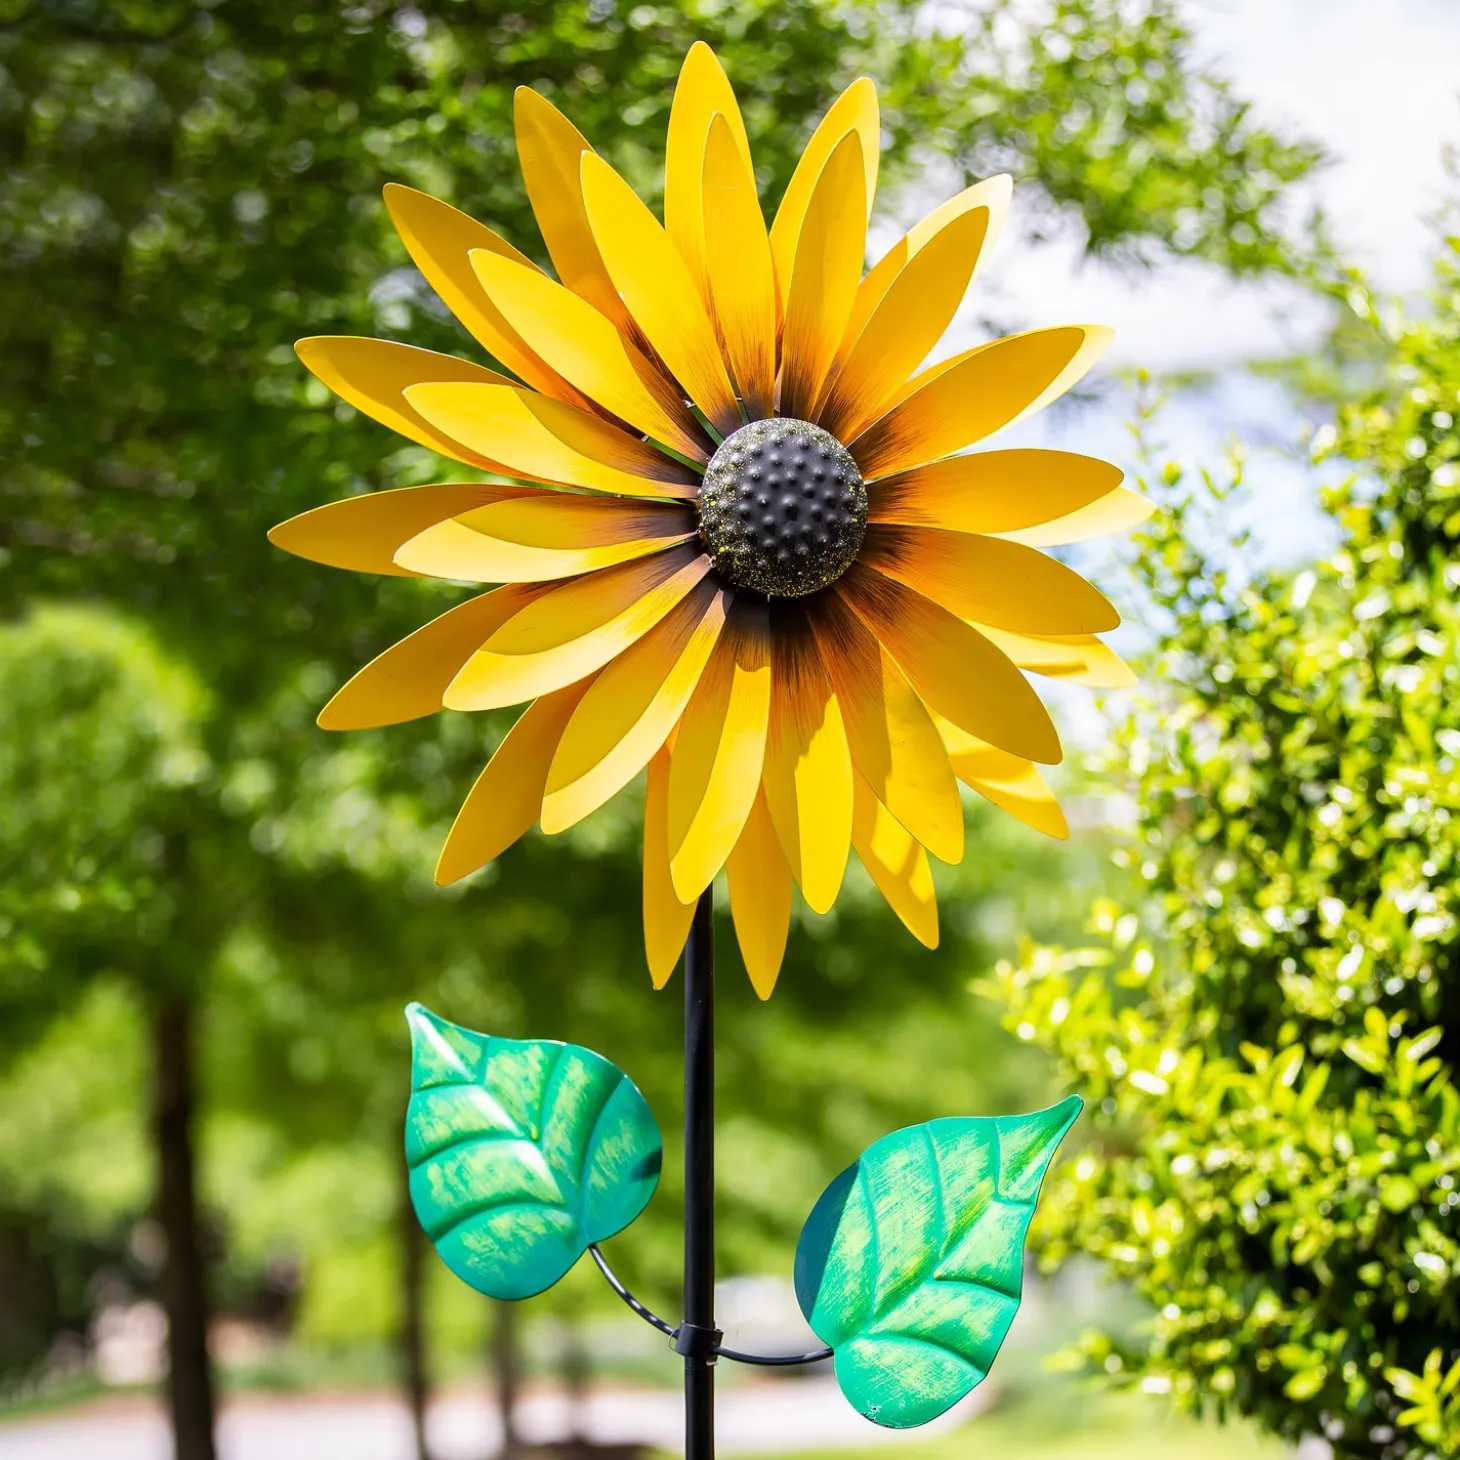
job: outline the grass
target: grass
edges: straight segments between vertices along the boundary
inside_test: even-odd
[[[1083,1404],[1057,1403],[1043,1410],[1033,1401],[974,1420],[960,1430],[921,1442],[910,1440],[890,1449],[842,1451],[809,1451],[777,1460],[983,1460],[1278,1460],[1292,1453],[1276,1442],[1261,1438],[1249,1426],[1202,1424],[1168,1413],[1160,1403],[1135,1397],[1097,1401],[1089,1396]]]

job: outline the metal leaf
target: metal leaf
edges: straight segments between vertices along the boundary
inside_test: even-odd
[[[449,1023],[414,1003],[406,1011],[413,1042],[412,1092],[406,1119],[405,1141],[412,1202],[423,1228],[449,1268],[472,1287],[495,1298],[520,1299],[539,1293],[563,1277],[589,1245],[617,1234],[641,1213],[658,1184],[663,1148],[657,1123],[638,1089],[614,1064],[588,1049],[559,1042],[493,1038]]]
[[[804,1225],[794,1262],[797,1299],[813,1331],[834,1350],[837,1379],[846,1397],[866,1418],[886,1427],[907,1428],[931,1421],[960,1400],[986,1377],[1021,1301],[1024,1240],[1042,1179],[1056,1148],[1083,1106],[1075,1095],[1034,1115],[939,1119],[880,1138],[827,1188]]]

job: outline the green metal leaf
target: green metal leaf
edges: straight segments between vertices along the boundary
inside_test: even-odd
[[[1057,1146],[1082,1109],[1080,1097],[1072,1096],[1045,1111],[1019,1116],[938,1119],[892,1133],[876,1142],[825,1190],[803,1228],[795,1257],[795,1283],[799,1305],[817,1336],[834,1350],[837,1379],[846,1397],[867,1419],[891,1428],[911,1428],[936,1418],[981,1383],[997,1355],[1021,1299],[1024,1241],[1042,1179]]]
[[[663,1147],[657,1123],[638,1089],[614,1064],[586,1048],[552,1041],[520,1041],[486,1036],[447,1022],[414,1003],[406,1011],[413,1042],[412,1092],[406,1119],[405,1141],[412,1203],[426,1233],[449,1268],[472,1287],[495,1298],[520,1299],[539,1293],[562,1278],[592,1242],[606,1240],[638,1217],[658,1185]]]

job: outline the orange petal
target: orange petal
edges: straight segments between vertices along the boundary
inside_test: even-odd
[[[393,342],[362,337],[329,336],[301,339],[294,347],[302,363],[335,394],[365,414],[411,440],[450,458],[491,471],[501,471],[499,464],[432,426],[403,396],[406,388],[427,381],[454,381],[493,385],[513,384],[506,376],[457,358]]]
[[[707,308],[711,303],[710,274],[705,248],[714,228],[704,213],[708,204],[701,185],[707,157],[707,139],[712,117],[719,114],[741,167],[751,173],[751,155],[745,127],[734,92],[717,58],[704,42],[696,42],[690,49],[681,68],[671,107],[665,159],[664,215],[667,234],[687,266]]]
[[[930,949],[938,946],[939,938],[936,896],[927,853],[899,822],[858,774],[855,778],[853,844],[876,885],[896,915],[921,943]]]
[[[1135,492],[1119,487],[1096,500],[1063,516],[1038,525],[1004,533],[1005,538],[1033,547],[1060,546],[1124,532],[1144,522],[1155,510],[1155,502]]]
[[[428,576],[468,582],[521,583],[562,579],[641,558],[690,539],[697,531],[692,512],[666,504],[598,499],[561,493],[538,492],[493,503],[425,529],[398,549],[395,560],[403,567]]]
[[[792,872],[814,912],[825,913],[832,907],[842,882],[850,846],[852,810],[852,766],[842,714],[805,616],[791,605],[781,604],[775,610],[772,626],[773,666],[771,709],[762,785],[768,810]]]
[[[1098,688],[1112,689],[1129,688],[1137,682],[1135,674],[1118,655],[1094,635],[1042,636],[1016,634],[975,622],[975,627],[1019,667],[1046,676]]]
[[[386,184],[384,198],[394,224],[414,263],[446,306],[487,351],[529,385],[556,398],[586,406],[590,402],[546,363],[486,296],[469,262],[473,250],[485,250],[535,270],[530,260],[492,230],[437,199],[398,184]]]
[[[554,757],[543,809],[543,828],[550,833],[564,830],[598,808],[635,776],[667,740],[683,712],[723,627],[731,595],[706,578],[652,630],[602,670],[572,718]]]
[[[504,621],[545,589],[501,589],[470,599],[430,622],[371,661],[337,692],[318,715],[318,725],[327,730],[351,730],[395,724],[433,714],[442,708],[445,691],[467,661]]]
[[[691,900],[708,886],[734,847],[749,814],[760,782],[769,711],[771,673],[768,616],[765,606],[737,597],[716,646],[681,719],[673,754],[669,788],[669,842],[671,874],[678,897]]]
[[[697,461],[708,460],[706,437],[667,379],[638,349],[624,340],[610,320],[572,292],[534,270],[480,250],[471,255],[472,264],[488,295],[509,321],[532,341],[545,360],[591,399],[656,440]]]
[[[394,563],[395,550],[427,528],[486,504],[521,497],[536,489],[475,483],[448,483],[364,494],[335,501],[306,512],[273,527],[268,532],[269,541],[286,552],[317,563],[362,572],[396,576],[417,576],[412,570]]]
[[[548,768],[562,730],[588,686],[585,681],[539,698],[525,711],[499,746],[471,789],[448,834],[434,874],[437,885],[446,885],[470,874],[496,858],[535,824],[539,818]]]
[[[757,795],[727,864],[730,903],[737,940],[752,985],[762,1001],[769,998],[777,981],[787,942],[792,899],[792,877],[767,809],[764,794]]]
[[[850,317],[865,254],[866,212],[861,137],[854,129],[840,141],[815,182],[799,234],[789,279],[784,289],[785,309],[780,386],[780,412],[785,415],[809,420],[814,414],[814,407]]]
[[[865,323],[841,353],[841,362],[816,420],[839,440],[852,440],[888,409],[902,387],[939,341],[953,319],[965,295],[990,224],[990,209],[981,206],[955,215],[906,261]]]
[[[515,585],[498,591],[521,602],[465,664],[446,690],[444,701],[448,708],[467,710],[491,709],[517,703],[573,683],[609,662],[661,620],[708,572],[709,560],[691,548],[677,547],[646,558],[547,586]]]
[[[898,665],[840,596],[833,593],[819,596],[810,615],[816,639],[842,710],[853,765],[907,830],[942,860],[956,864],[963,855],[963,808],[947,754],[926,707]]]
[[[968,734],[946,719],[935,717],[955,772],[959,779],[990,801],[1032,828],[1057,839],[1066,839],[1069,834],[1068,824],[1055,796],[1037,767],[1029,761],[998,749]]]
[[[583,158],[583,192],[590,223],[613,282],[636,325],[670,372],[723,436],[744,423],[699,286],[658,221],[623,179],[603,160],[590,153]]]
[[[1046,709],[1021,673],[982,634],[930,600],[858,564],[840,580],[837,589],[895,659],[927,706],[973,735],[1010,752],[1048,764],[1061,759],[1058,737]],[[884,796],[896,814],[898,804]]]
[[[777,314],[776,287],[769,242],[748,157],[743,154],[724,116],[717,114],[711,121],[705,149],[703,181],[705,261],[716,322],[747,413],[752,420],[767,417],[773,412]]]
[[[961,618],[1021,633],[1066,635],[1105,632],[1119,626],[1119,615],[1111,603],[1082,577],[1056,559],[1016,543],[979,535],[928,528],[879,524],[868,528],[860,561],[920,592]]]
[[[1088,456],[1039,448],[989,451],[951,457],[884,478],[869,488],[869,520],[987,534],[1009,534],[1044,524],[1050,526],[1117,491],[1123,474],[1117,466]]]
[[[629,327],[629,317],[610,278],[588,222],[581,182],[582,155],[592,155],[592,148],[571,121],[545,97],[523,85],[514,92],[514,119],[519,163],[535,218],[560,281],[621,328]]]
[[[662,989],[673,972],[688,937],[695,911],[695,899],[686,904],[679,901],[670,875],[667,824],[670,757],[668,749],[660,749],[649,763],[644,816],[642,902],[646,955],[653,987]]]
[[[859,136],[864,175],[862,192],[866,213],[870,217],[877,177],[880,150],[881,126],[875,84],[864,76],[851,84],[830,108],[806,146],[781,201],[769,236],[778,280],[783,297],[791,279],[800,236],[810,199],[827,160],[847,135],[852,132]]]
[[[996,341],[971,352],[949,368],[927,372],[927,383],[914,382],[909,394],[851,444],[864,478],[870,481],[951,455],[1036,411],[1073,386],[1088,371],[1108,345],[1112,333],[1100,326],[1068,326],[1032,331]]]
[[[503,385],[422,384],[408,388],[407,401],[428,421],[481,450],[491,450],[504,474],[630,496],[694,498],[701,478],[697,473],[591,413],[524,389]]]

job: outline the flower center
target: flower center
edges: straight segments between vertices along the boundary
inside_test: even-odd
[[[795,419],[771,418],[750,423],[727,436],[709,462],[698,497],[701,537],[717,569],[735,585],[771,597],[794,597],[814,593],[834,583],[853,562],[866,534],[868,496],[852,456],[842,445],[820,427]]]

